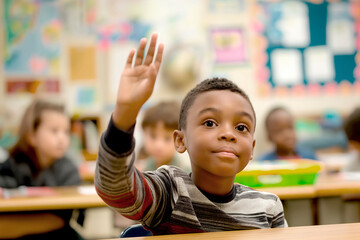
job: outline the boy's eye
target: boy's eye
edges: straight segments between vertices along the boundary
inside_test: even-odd
[[[244,125],[239,125],[235,128],[239,131],[242,132],[249,131],[248,127]]]
[[[216,126],[215,122],[211,121],[212,120],[208,120],[203,123],[206,127],[215,127]]]

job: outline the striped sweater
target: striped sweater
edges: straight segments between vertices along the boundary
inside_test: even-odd
[[[250,229],[283,227],[287,225],[284,216],[282,203],[275,194],[260,192],[239,184],[235,184],[231,192],[225,196],[218,196],[207,193],[197,188],[188,174],[175,166],[163,166],[155,171],[139,172],[134,166],[134,151],[135,141],[133,137],[133,128],[128,132],[124,132],[116,128],[111,120],[107,130],[101,137],[99,152],[95,175],[95,183],[98,194],[109,206],[129,219],[141,221],[144,227],[152,231],[154,235],[184,233],[205,232]]]

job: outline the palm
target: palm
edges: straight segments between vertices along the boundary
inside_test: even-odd
[[[129,68],[124,70],[122,74],[121,81],[121,86],[118,93],[118,100],[122,103],[132,103],[143,104],[150,96],[155,82],[153,78],[157,76],[153,76],[151,67],[149,66],[140,65],[133,68]]]
[[[121,129],[127,130],[135,123],[138,112],[142,106],[151,95],[153,90],[157,74],[159,70],[162,59],[162,55],[164,46],[160,43],[155,58],[157,35],[153,33],[149,48],[144,59],[144,52],[146,44],[146,39],[141,40],[133,65],[133,61],[135,54],[135,50],[130,51],[125,67],[122,74],[118,91],[116,105],[113,114],[113,120],[116,126]]]
[[[156,58],[154,56],[156,45],[156,40],[157,36],[153,34],[151,41],[147,54],[145,58],[144,63],[143,61],[145,45],[146,45],[146,40],[141,41],[135,60],[133,67],[132,64],[135,53],[134,51],[130,51],[126,65],[121,77],[120,85],[117,98],[117,102],[120,104],[132,104],[141,107],[150,96],[153,90],[156,78],[161,62],[163,49],[163,45],[159,45],[158,52]],[[155,60],[153,64],[154,58]]]

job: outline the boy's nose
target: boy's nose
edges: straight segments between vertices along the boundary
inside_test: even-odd
[[[219,140],[231,141],[232,142],[237,142],[236,136],[234,134],[231,130],[232,129],[225,128],[224,127],[222,132],[221,132],[219,136]]]

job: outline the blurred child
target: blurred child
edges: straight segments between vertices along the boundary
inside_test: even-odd
[[[98,194],[108,205],[128,218],[140,221],[145,228],[150,230],[156,235],[249,229],[282,227],[286,226],[281,202],[276,195],[257,191],[239,184],[234,184],[235,175],[244,169],[253,155],[255,123],[255,113],[247,95],[229,80],[216,78],[203,81],[188,93],[182,103],[179,118],[179,129],[173,132],[175,149],[180,153],[188,152],[191,162],[192,173],[189,175],[179,168],[172,166],[163,166],[154,171],[140,172],[134,166],[134,152],[135,142],[133,134],[137,116],[141,108],[151,95],[160,66],[164,47],[161,43],[156,51],[157,34],[153,34],[147,53],[144,57],[146,39],[142,39],[133,64],[134,50],[130,51],[125,68],[122,73],[115,107],[107,129],[101,139],[95,175],[95,183]]]
[[[64,106],[41,100],[36,100],[28,107],[23,116],[19,130],[18,141],[10,151],[10,156],[5,162],[0,165],[0,187],[7,188],[16,188],[20,186],[62,186],[77,185],[81,183],[77,168],[74,165],[64,154],[68,148],[70,140],[70,120],[64,111]],[[75,231],[70,228],[69,221],[71,217],[72,211],[54,211],[50,213],[46,212],[23,214],[0,215],[0,225],[5,226],[12,223],[9,219],[16,219],[16,232],[1,232],[1,234],[14,234],[11,238],[29,235],[26,239],[54,239],[60,235],[64,238],[69,239],[78,239],[79,237]]]
[[[347,164],[344,167],[344,171],[355,171],[360,172],[360,107],[356,109],[349,115],[344,124],[344,129],[347,136],[349,145],[350,147],[354,152],[356,156]]]
[[[154,170],[163,165],[172,165],[177,166],[186,171],[189,171],[189,166],[176,156],[176,153],[173,141],[173,134],[174,130],[178,129],[178,124],[180,108],[179,104],[176,102],[161,102],[146,110],[142,122],[142,126],[144,138],[144,152],[149,157],[142,161],[144,165],[143,170]]]
[[[264,155],[259,158],[260,161],[267,160],[292,159],[302,158],[307,159],[311,159],[316,160],[315,154],[311,151],[300,147],[297,144],[297,139],[295,130],[294,121],[293,117],[288,110],[283,107],[274,107],[267,115],[265,121],[265,126],[267,131],[268,139],[274,144],[275,148],[274,150]]]

